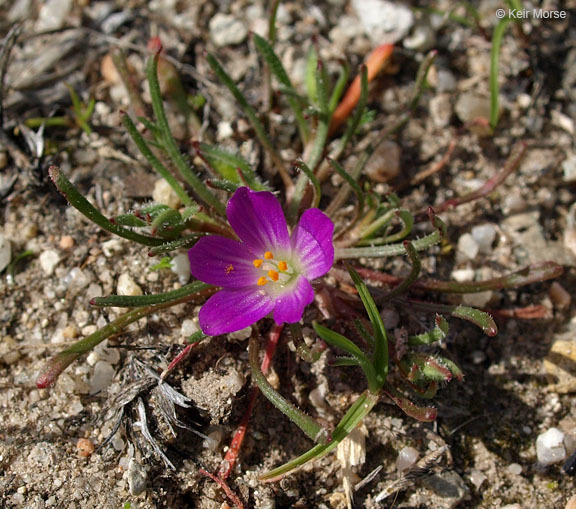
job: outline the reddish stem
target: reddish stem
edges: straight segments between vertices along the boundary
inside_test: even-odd
[[[230,501],[239,509],[244,509],[244,505],[240,499],[229,487],[224,480],[210,473],[203,469],[199,469],[199,473],[200,473],[208,477],[218,484],[223,490]]]
[[[242,446],[250,419],[259,393],[258,387],[254,387],[250,395],[248,406],[243,416],[239,425],[234,434],[228,450],[219,468],[218,474],[221,479],[227,479],[233,471],[239,456],[240,450]],[[266,375],[268,373],[272,359],[274,355],[283,329],[283,325],[275,325],[269,335],[265,354],[261,366],[262,373]]]
[[[513,171],[517,169],[521,161],[525,154],[527,146],[525,142],[520,142],[513,150],[504,167],[501,171],[489,179],[477,190],[460,197],[449,199],[435,208],[436,213],[440,213],[463,204],[473,201],[488,195],[508,177]]]
[[[197,346],[200,342],[196,342],[187,345],[170,363],[168,367],[161,373],[161,378],[164,379],[174,370],[174,368],[189,356],[193,348]]]

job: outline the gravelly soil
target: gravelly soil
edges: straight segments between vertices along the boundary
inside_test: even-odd
[[[106,71],[107,54],[120,42],[125,47],[135,80],[141,85],[148,37],[159,34],[169,55],[182,64],[184,86],[208,99],[206,136],[240,151],[256,165],[261,156],[248,126],[225,89],[217,84],[204,59],[205,49],[216,53],[256,106],[261,106],[261,69],[251,41],[245,35],[237,44],[217,46],[208,24],[218,12],[228,13],[244,27],[260,32],[267,26],[262,4],[237,0],[222,3],[102,2],[74,4],[58,26],[47,25],[39,3],[20,0],[12,7],[0,4],[2,35],[17,21],[23,21],[22,33],[12,52],[7,70],[0,158],[3,225],[1,232],[12,244],[12,257],[28,249],[35,253],[18,264],[13,283],[2,273],[0,320],[0,505],[4,507],[226,507],[222,490],[198,471],[215,471],[246,407],[251,389],[245,339],[214,338],[198,347],[168,379],[171,385],[193,400],[193,408],[179,410],[179,417],[211,437],[210,441],[179,427],[175,438],[160,416],[155,389],[142,392],[151,429],[175,469],[171,470],[147,445],[138,429],[119,430],[108,445],[92,452],[113,431],[112,398],[143,364],[160,373],[184,343],[198,309],[194,304],[180,305],[142,320],[66,371],[51,390],[36,389],[35,379],[47,358],[78,338],[90,334],[119,315],[121,309],[91,309],[89,298],[116,293],[120,276],[127,275],[147,294],[180,287],[178,276],[168,270],[152,270],[147,250],[113,239],[68,207],[49,182],[46,168],[56,163],[108,217],[150,200],[156,179],[120,126],[118,111],[128,106],[126,92]],[[504,35],[500,63],[501,121],[493,135],[469,121],[487,114],[491,39],[497,2],[483,1],[479,9],[481,28],[449,20],[439,27],[424,16],[417,23],[434,29],[431,44],[439,53],[419,106],[382,156],[388,162],[398,156],[399,176],[377,188],[382,193],[397,189],[404,207],[417,212],[478,188],[502,168],[517,140],[527,143],[527,154],[517,170],[490,195],[441,214],[448,226],[448,243],[422,260],[428,275],[446,279],[467,271],[479,281],[548,259],[566,267],[559,284],[570,294],[574,293],[575,236],[574,232],[576,83],[573,12],[567,20],[527,21],[521,30],[513,25]],[[514,290],[464,297],[464,302],[494,310],[500,333],[492,339],[465,322],[451,320],[451,332],[441,348],[462,367],[466,379],[446,385],[434,400],[439,416],[435,424],[418,423],[387,402],[379,403],[365,421],[366,461],[356,468],[356,483],[380,465],[381,471],[354,495],[355,507],[479,507],[564,508],[574,492],[574,481],[561,470],[562,462],[545,468],[536,462],[536,436],[554,426],[576,439],[574,357],[560,380],[549,376],[543,362],[555,340],[575,341],[574,305],[549,294],[550,281]],[[285,418],[261,398],[257,406],[231,486],[249,507],[346,507],[341,468],[333,454],[274,484],[260,484],[257,476],[308,449],[311,443]],[[373,46],[347,1],[333,0],[314,7],[308,2],[284,2],[279,15],[277,50],[298,87],[309,44],[314,41],[331,74],[340,58],[356,69]],[[329,365],[325,355],[312,366],[297,358],[283,337],[273,365],[283,394],[314,414],[334,424],[364,388],[361,378]],[[400,40],[391,68],[371,88],[369,107],[376,113],[363,132],[365,139],[375,139],[404,112],[418,66],[428,48],[403,48]],[[37,159],[23,139],[21,122],[32,117],[71,114],[65,80],[85,99],[97,99],[90,136],[75,127],[45,127],[43,156]],[[444,445],[450,446],[430,478],[417,480],[408,489],[377,504],[375,497],[398,476],[395,463],[399,449],[412,445],[422,456]],[[489,249],[467,258],[461,239],[473,226],[492,224],[497,235]],[[271,121],[281,146],[290,147],[296,128],[277,110]],[[428,326],[432,316],[391,308],[407,328]],[[184,149],[191,149],[180,118],[171,110],[171,120]],[[438,172],[411,186],[418,173],[438,163]],[[401,259],[386,264],[386,271],[407,270]],[[320,400],[308,398],[314,388],[328,389]],[[497,310],[517,310],[513,318],[502,318]],[[136,405],[127,412],[132,423],[139,419]],[[287,161],[299,154],[288,148],[281,154]],[[448,159],[439,165],[451,142],[456,146]],[[320,315],[312,307],[304,317],[308,322]],[[536,318],[521,317],[531,305]],[[40,36],[38,30],[53,27],[58,29]]]

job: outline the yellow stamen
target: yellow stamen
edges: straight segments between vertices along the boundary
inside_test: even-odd
[[[263,263],[263,260],[261,259],[255,259],[254,261],[253,259],[253,264],[256,268],[260,268]]]
[[[277,271],[273,270],[269,270],[268,273],[269,278],[273,281],[278,281],[279,277],[279,275]]]
[[[226,266],[225,271],[226,275],[228,275],[234,270],[234,266],[232,264],[228,264],[230,265]]]
[[[273,255],[273,253],[269,251],[266,251],[264,255],[265,259],[269,260],[274,258]]]
[[[258,279],[257,284],[259,286],[263,286],[269,281],[266,279],[267,278],[263,276]]]
[[[286,271],[288,267],[286,261],[279,261],[278,263],[278,267],[280,271]]]

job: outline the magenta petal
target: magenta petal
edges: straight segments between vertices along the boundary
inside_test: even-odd
[[[255,285],[261,271],[255,268],[252,262],[254,257],[242,243],[235,240],[217,236],[208,236],[200,239],[189,251],[190,269],[193,276],[199,280],[212,285],[233,288],[240,288]]]
[[[276,298],[273,317],[277,324],[298,322],[302,317],[305,307],[313,301],[314,297],[314,291],[309,281],[304,276],[300,276],[295,283],[292,289]]]
[[[202,330],[205,334],[214,336],[240,330],[256,322],[271,312],[274,307],[274,302],[267,294],[263,294],[257,287],[238,289],[224,289],[214,295],[204,304],[199,313],[199,323]]]
[[[325,214],[318,209],[308,209],[302,215],[300,220],[292,234],[291,241],[293,252],[301,262],[304,275],[309,279],[313,279],[321,276],[329,271],[334,261],[334,247],[332,238],[334,229],[334,224]]]
[[[264,191],[260,192],[255,192],[246,187],[240,187],[229,200],[227,207],[227,216],[230,224],[238,236],[255,255],[262,257],[265,252],[278,250],[287,251],[290,247],[289,233],[284,215],[281,206],[272,193]]]

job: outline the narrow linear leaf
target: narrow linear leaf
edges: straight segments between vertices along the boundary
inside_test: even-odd
[[[329,344],[345,351],[351,355],[362,369],[367,379],[369,387],[371,391],[377,391],[381,386],[379,379],[373,365],[360,348],[347,338],[340,334],[325,327],[313,321],[313,327],[316,333],[325,341]]]
[[[218,173],[225,179],[238,184],[243,184],[238,171],[239,169],[249,188],[255,190],[270,190],[269,187],[262,183],[250,165],[244,158],[237,154],[233,153],[226,149],[209,145],[205,143],[199,143],[195,145],[196,152],[212,169]]]
[[[490,64],[490,93],[491,97],[490,104],[490,125],[492,129],[495,129],[498,123],[499,115],[499,86],[498,81],[499,61],[500,49],[505,31],[511,20],[511,19],[507,17],[500,20],[497,24],[493,33]]]
[[[124,126],[142,154],[148,161],[153,168],[163,177],[185,205],[190,206],[194,204],[194,202],[190,197],[182,186],[163,164],[154,154],[136,127],[134,123],[128,114],[124,113],[121,117]]]
[[[337,248],[335,251],[335,259],[348,259],[364,257],[372,258],[396,256],[402,254],[405,250],[403,243],[380,246],[352,248]],[[443,221],[430,210],[429,215],[436,230],[432,233],[412,242],[413,247],[418,251],[426,250],[432,246],[439,243],[446,234],[446,227]]]
[[[492,337],[498,333],[498,329],[492,317],[486,312],[466,306],[458,305],[458,306],[442,304],[430,302],[426,302],[409,299],[408,302],[413,308],[440,313],[449,314],[455,317],[466,320],[481,328],[485,334]]]
[[[373,365],[377,380],[379,390],[385,383],[387,378],[388,372],[389,355],[388,348],[388,341],[386,332],[382,318],[376,305],[366,285],[354,268],[348,265],[347,268],[362,301],[371,322],[374,333],[374,342]]]
[[[309,129],[302,110],[299,100],[297,99],[298,95],[292,84],[286,71],[280,60],[277,56],[272,47],[264,38],[254,32],[253,37],[257,49],[264,59],[269,67],[272,73],[284,88],[288,91],[287,100],[294,114],[302,142],[306,143],[309,137]]]
[[[409,289],[419,276],[421,269],[421,260],[419,254],[410,241],[405,241],[403,243],[411,265],[411,270],[408,276],[397,286],[384,296],[383,300],[388,300],[404,292]]]
[[[158,246],[164,243],[163,239],[156,238],[142,235],[115,224],[110,221],[104,216],[87,200],[78,191],[75,187],[61,172],[59,168],[52,165],[49,169],[49,175],[61,194],[67,199],[69,203],[91,221],[107,231],[126,239],[148,246]]]
[[[357,209],[359,214],[364,210],[365,194],[358,183],[335,159],[328,158],[328,162],[332,167],[346,182],[352,189],[356,196],[357,200]]]
[[[105,297],[97,297],[90,300],[90,304],[94,306],[103,307],[113,306],[116,307],[137,307],[158,305],[163,304],[186,297],[203,292],[213,287],[198,281],[195,281],[178,289],[169,292],[157,294],[133,296],[113,295]]]
[[[431,279],[423,279],[415,283],[414,288],[430,291],[446,293],[458,293],[462,294],[483,292],[489,290],[498,290],[516,288],[522,286],[541,282],[560,277],[564,272],[564,268],[560,265],[551,261],[546,261],[533,264],[503,276],[483,281],[456,282],[452,281],[442,281]]]
[[[151,249],[148,254],[150,257],[155,256],[173,251],[179,249],[188,249],[192,247],[204,234],[193,234],[170,242],[166,242],[158,246]]]
[[[293,422],[310,438],[315,442],[325,445],[331,442],[331,435],[329,431],[318,423],[311,417],[296,407],[276,391],[270,384],[260,369],[258,354],[259,353],[257,337],[253,335],[250,339],[249,346],[249,353],[252,376],[257,385],[266,398],[279,410]]]
[[[301,160],[296,160],[294,166],[303,172],[308,178],[313,186],[314,192],[314,197],[310,208],[317,208],[320,203],[322,193],[320,184],[318,180],[312,171],[305,162]]]
[[[344,61],[340,68],[338,77],[336,83],[333,88],[329,103],[329,109],[332,113],[335,110],[342,95],[347,82],[349,77],[350,69],[348,62]]]
[[[256,112],[228,74],[213,55],[207,54],[206,58],[209,65],[218,78],[228,89],[237,101],[250,123],[256,135],[260,142],[270,155],[280,174],[284,183],[287,188],[292,188],[293,184],[284,167],[284,163],[267,134],[265,129]]]
[[[394,389],[390,388],[388,390],[384,390],[384,393],[407,415],[416,419],[421,422],[433,422],[437,416],[437,409],[433,407],[420,407],[416,405],[407,398]]]
[[[379,393],[373,393],[369,391],[365,391],[352,405],[332,433],[332,442],[326,445],[317,445],[299,457],[261,476],[259,480],[268,481],[274,481],[278,479],[311,461],[319,459],[338,446],[350,433],[369,413],[377,402],[379,397]]]
[[[435,321],[436,323],[435,327],[430,331],[421,334],[408,337],[408,343],[411,345],[425,345],[433,343],[441,340],[445,338],[449,330],[449,326],[447,321],[444,317],[440,315],[436,315]]]
[[[225,214],[225,206],[214,194],[210,192],[200,178],[194,173],[186,160],[180,151],[173,136],[165,113],[158,77],[158,61],[161,48],[151,57],[147,60],[146,73],[149,84],[151,100],[154,113],[160,133],[161,140],[170,158],[178,170],[183,179],[187,182],[196,194],[202,201],[215,209],[219,214]]]
[[[188,301],[192,296],[187,296],[179,299],[152,306],[139,307],[124,314],[92,334],[80,340],[56,355],[48,361],[35,382],[38,388],[47,388],[54,384],[58,377],[68,366],[82,355],[87,353],[103,341],[108,338],[123,331],[126,327],[144,317],[156,312],[161,309],[167,308]]]

